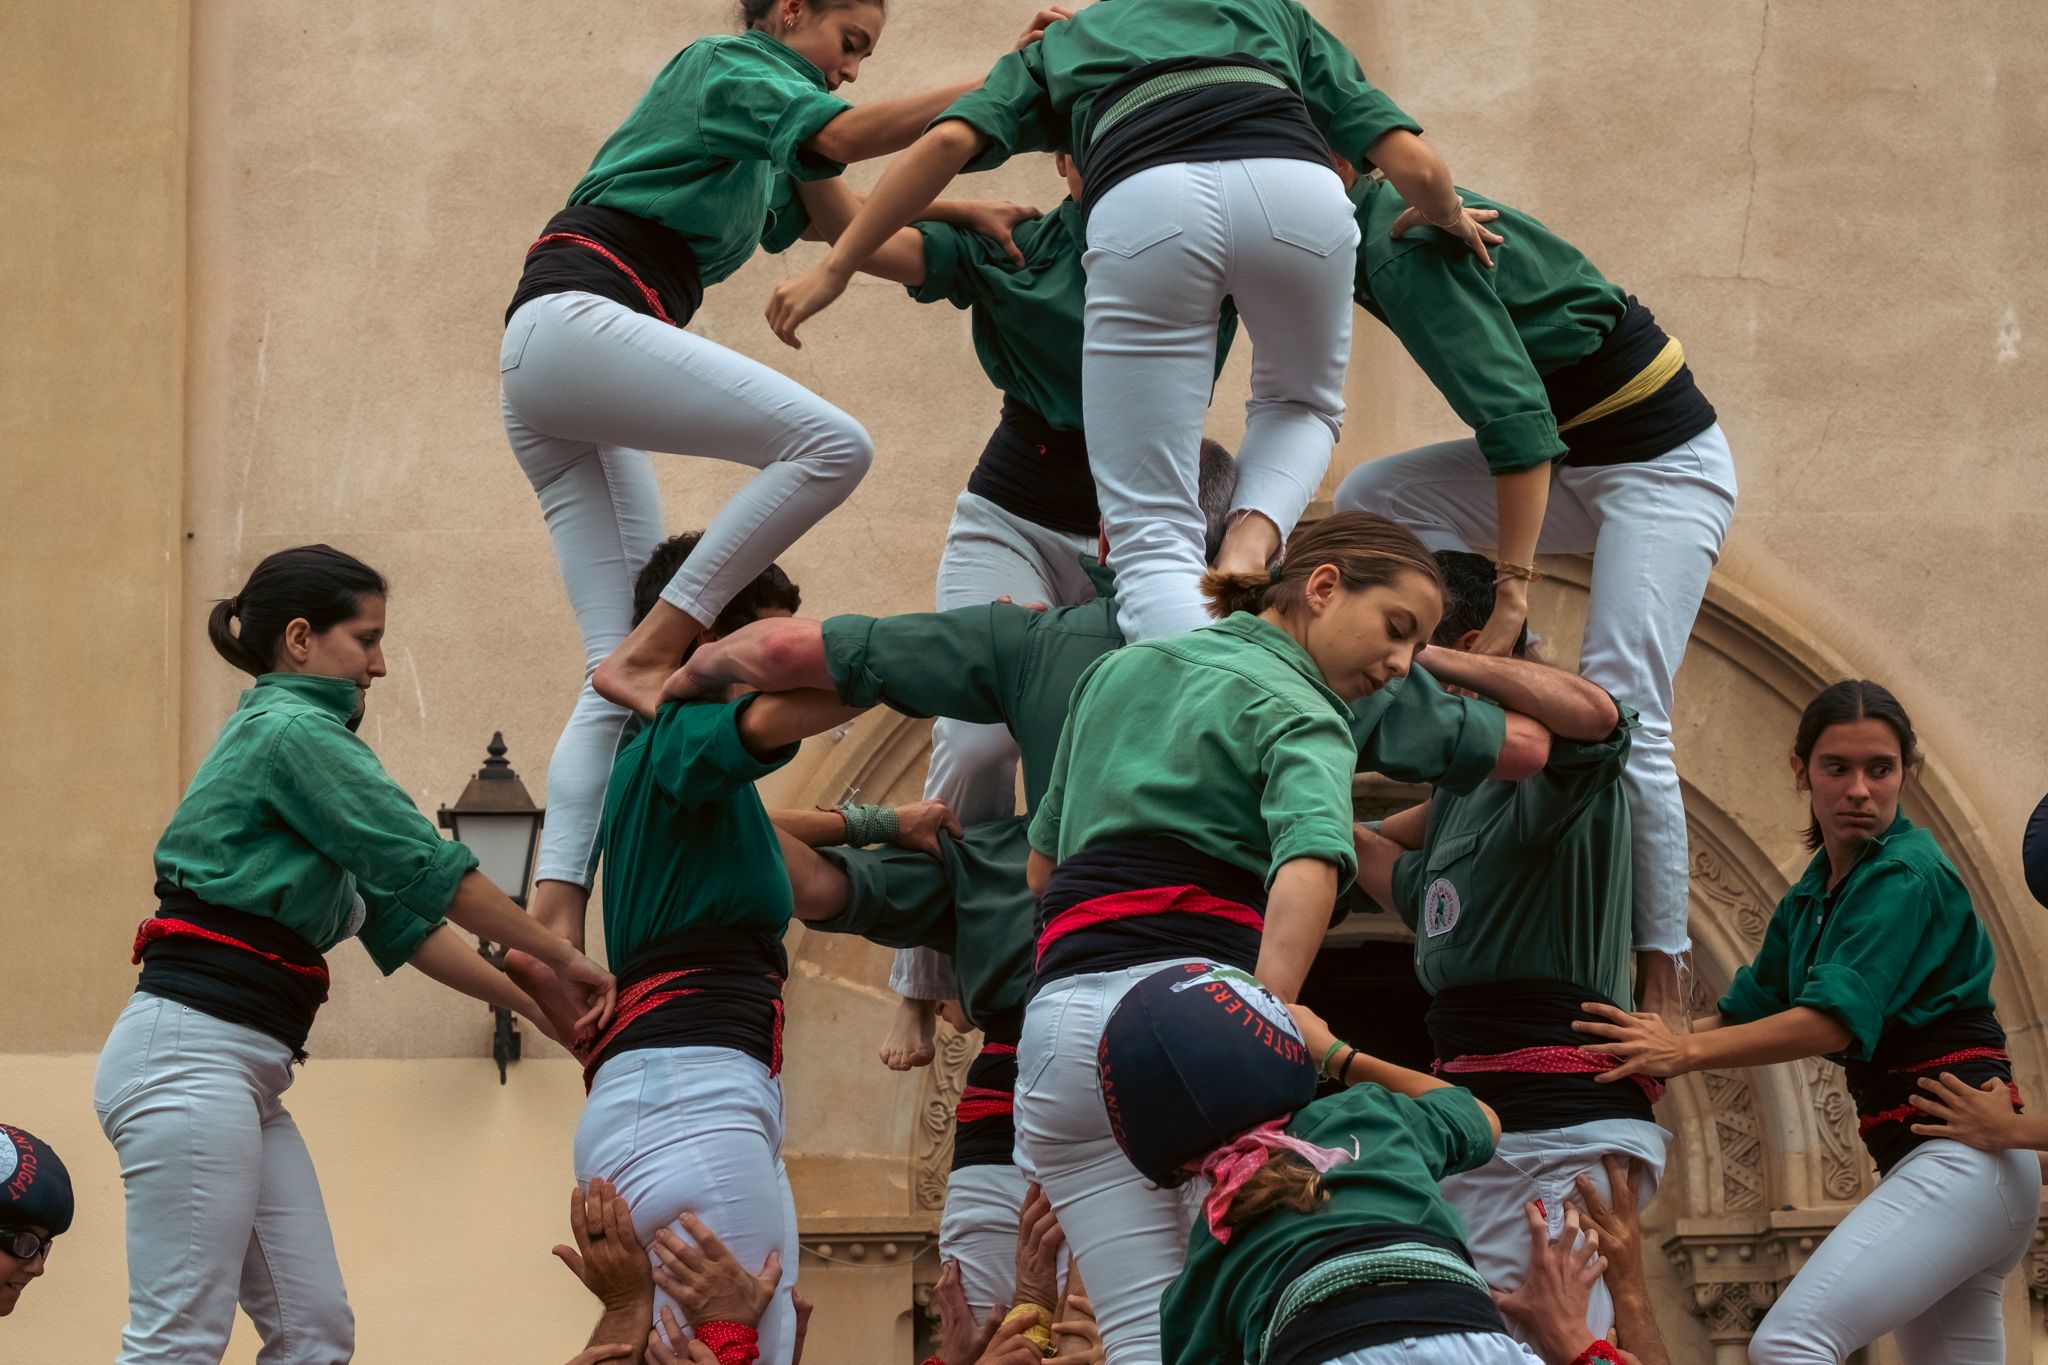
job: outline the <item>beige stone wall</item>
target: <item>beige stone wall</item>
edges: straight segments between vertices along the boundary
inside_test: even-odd
[[[51,1274],[0,1329],[5,1359],[109,1359],[121,1319],[119,1178],[88,1105],[92,1055],[129,986],[125,938],[148,905],[148,849],[238,688],[203,642],[203,610],[268,549],[323,538],[359,552],[393,578],[390,661],[365,733],[427,809],[454,797],[496,727],[536,793],[580,670],[580,651],[531,495],[502,442],[491,359],[521,251],[605,134],[675,47],[724,23],[725,4],[260,4],[242,0],[27,0],[0,26],[0,739],[0,998],[9,1001],[0,1115],[50,1136],[78,1174],[85,1204]],[[1479,7],[1327,0],[1312,6],[1434,135],[1463,182],[1538,213],[1644,298],[1682,340],[1731,437],[1744,488],[1721,579],[1850,667],[1898,690],[1962,802],[2005,962],[2001,1006],[2024,1054],[2040,1059],[2042,921],[2017,890],[2016,836],[2048,776],[2036,681],[2048,668],[2038,617],[2044,419],[2042,178],[2048,123],[2040,95],[2048,16],[2015,0],[1936,10],[1897,2],[1642,7],[1611,0],[1505,0]],[[483,1057],[482,1012],[407,973],[384,983],[348,949],[293,1102],[317,1155],[362,1326],[362,1361],[568,1359],[588,1309],[545,1250],[558,1235],[577,1085],[565,1061],[526,1061],[501,1090]],[[786,559],[817,613],[924,606],[950,503],[995,413],[958,313],[918,309],[892,286],[865,283],[786,352],[759,319],[767,288],[817,249],[756,261],[711,296],[697,329],[789,371],[868,423],[879,454],[868,484]],[[887,1006],[879,951],[805,947],[792,993],[791,1164],[809,1225],[840,1232],[921,1226],[909,1178],[918,1088],[869,1060]],[[904,0],[855,99],[973,76],[1016,31],[1028,6]],[[1784,719],[1709,685],[1681,697],[1682,766],[1693,783],[1746,791],[1758,820],[1796,811],[1780,788]],[[1454,419],[1390,342],[1361,318],[1347,434],[1333,469],[1458,431]],[[908,1360],[908,1268],[805,1259],[844,1360]],[[700,526],[742,473],[681,458],[659,463],[670,525]],[[975,191],[1050,203],[1058,184],[1031,158],[975,182]],[[1220,388],[1213,427],[1235,442],[1247,372],[1243,347]],[[821,741],[777,790],[812,800],[834,766]],[[1755,835],[1783,871],[1786,842],[1776,825]]]

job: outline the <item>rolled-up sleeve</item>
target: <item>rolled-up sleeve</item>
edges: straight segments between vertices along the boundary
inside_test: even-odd
[[[942,612],[909,614],[880,618],[847,614],[826,620],[822,628],[827,667],[842,703],[849,706],[884,705],[912,717],[940,716],[975,723],[1001,723],[1007,720],[998,650],[1001,637],[1024,630],[1027,609],[1003,602]]]
[[[986,138],[988,145],[965,165],[966,172],[989,171],[1021,152],[1069,150],[1067,127],[1053,105],[1046,79],[1042,41],[1000,58],[978,88],[963,95],[932,120],[932,126],[948,120],[962,121]]]
[[[770,775],[794,757],[799,746],[792,743],[763,758],[751,754],[739,732],[738,717],[759,693],[729,703],[671,702],[663,705],[656,715],[647,738],[647,759],[658,788],[684,806],[699,805],[726,798],[743,786]]]
[[[1278,697],[1256,705],[1247,721],[1260,727],[1261,776],[1260,808],[1271,851],[1266,879],[1269,885],[1281,865],[1299,858],[1310,858],[1336,865],[1341,885],[1356,877],[1356,851],[1352,833],[1350,783],[1353,751],[1348,727],[1334,709],[1326,714],[1297,710]]]
[[[278,817],[327,858],[355,876],[367,894],[374,892],[429,924],[441,921],[461,879],[478,864],[475,854],[462,843],[444,839],[382,767],[368,745],[337,722],[321,717],[299,716],[283,725],[273,746],[266,781]]]
[[[767,58],[748,53],[742,44],[723,45],[707,65],[698,120],[704,148],[712,154],[731,161],[767,161],[797,179],[822,179],[841,174],[845,164],[803,146],[850,105],[799,73]]]
[[[1417,665],[1382,694],[1365,698],[1352,707],[1352,731],[1357,753],[1357,771],[1379,773],[1394,780],[1433,785],[1457,795],[1467,795],[1485,781],[1497,765],[1505,739],[1505,713],[1496,705],[1447,692],[1427,670]]]
[[[408,963],[424,943],[446,921],[439,918],[428,920],[405,911],[374,892],[365,892],[366,919],[357,936],[374,963],[383,975],[389,976]]]
[[[1383,92],[1371,85],[1350,50],[1304,11],[1300,12],[1306,27],[1297,52],[1303,85],[1300,92],[1312,118],[1333,149],[1353,163],[1362,173],[1372,168],[1367,150],[1383,135],[1398,129],[1420,134],[1423,128]]]

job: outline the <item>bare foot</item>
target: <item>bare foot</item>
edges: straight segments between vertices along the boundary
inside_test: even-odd
[[[1231,523],[1218,554],[1215,567],[1220,572],[1228,574],[1264,573],[1281,548],[1283,539],[1276,524],[1262,513],[1246,511]]]
[[[683,662],[685,656],[704,631],[701,623],[667,602],[658,600],[653,609],[596,669],[591,680],[596,691],[606,699],[651,718],[661,703],[664,686]]]
[[[567,1040],[564,1044],[580,1061],[584,1049],[595,1040],[595,1029],[578,1030],[578,1021],[588,1008],[581,994],[562,981],[550,967],[530,954],[517,949],[506,952],[503,964],[506,974],[541,1008],[558,1039]]]
[[[1681,958],[1659,951],[1643,951],[1636,954],[1639,1010],[1660,1016],[1673,1032],[1682,1034],[1691,1032],[1691,1013],[1686,997],[1686,984],[1681,975]]]
[[[901,1072],[930,1065],[935,1057],[935,1002],[905,998],[900,1003],[888,1035],[880,1051],[881,1061],[891,1070]]]

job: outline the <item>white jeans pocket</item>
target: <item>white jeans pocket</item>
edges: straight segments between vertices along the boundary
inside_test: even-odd
[[[96,1112],[103,1121],[112,1109],[139,1089],[146,1077],[156,1035],[165,1010],[165,1002],[152,996],[138,995],[132,997],[113,1027],[99,1057],[93,1081],[93,1101]]]
[[[1273,238],[1325,258],[1340,249],[1355,250],[1359,233],[1350,204],[1334,172],[1306,161],[1266,159],[1241,162],[1259,201]]]
[[[537,320],[523,319],[515,315],[513,322],[508,327],[501,343],[500,367],[501,373],[517,369],[522,361],[524,352],[537,325]]]
[[[1184,229],[1183,206],[1185,168],[1178,165],[1153,167],[1113,186],[1090,211],[1086,233],[1087,246],[1130,259],[1151,247],[1181,234]]]

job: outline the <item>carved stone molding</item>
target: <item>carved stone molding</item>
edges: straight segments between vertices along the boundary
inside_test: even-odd
[[[1854,1104],[1846,1089],[1845,1075],[1840,1067],[1816,1058],[1798,1064],[1804,1069],[1804,1091],[1811,1101],[1816,1120],[1814,1130],[1820,1142],[1820,1169],[1822,1188],[1827,1198],[1850,1201],[1860,1198],[1866,1187],[1867,1154],[1860,1137]]]
[[[1772,909],[1732,871],[1719,851],[1711,845],[1695,839],[1691,856],[1690,883],[1692,891],[1734,928],[1747,944],[1760,947]]]
[[[2027,1288],[2036,1308],[2048,1303],[2048,1214],[2038,1219],[2031,1248],[2024,1265]]]
[[[1768,1180],[1764,1165],[1762,1126],[1746,1077],[1739,1071],[1708,1071],[1699,1074],[1712,1116],[1714,1135],[1719,1147],[1723,1207],[1728,1213],[1766,1208]]]
[[[1777,1298],[1847,1211],[1843,1209],[1786,1209],[1765,1213],[1714,1218],[1680,1219],[1662,1246],[1677,1271],[1692,1311],[1705,1322],[1710,1337],[1718,1348],[1746,1343]]]
[[[913,1191],[918,1209],[942,1210],[951,1166],[954,1134],[954,1112],[964,1087],[967,1070],[979,1045],[980,1034],[961,1034],[944,1027],[936,1032],[934,1063],[927,1069],[920,1095],[913,1154]]]

